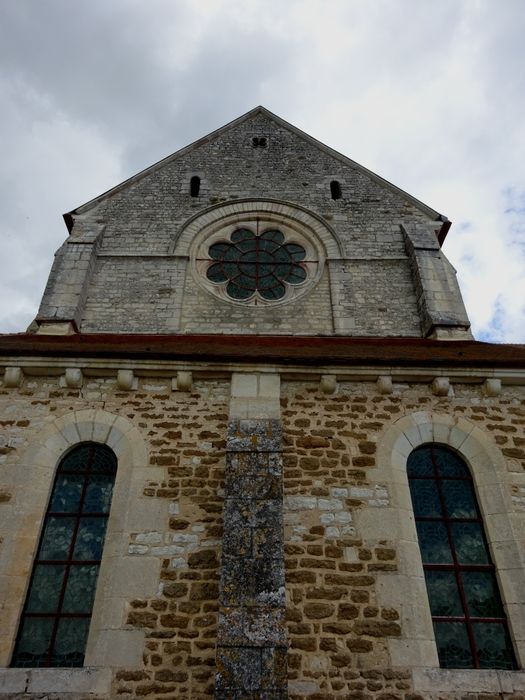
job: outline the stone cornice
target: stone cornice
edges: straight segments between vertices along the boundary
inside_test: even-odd
[[[189,390],[194,380],[230,379],[232,373],[277,373],[285,381],[317,381],[323,393],[333,393],[337,382],[360,381],[377,383],[379,393],[391,393],[393,383],[431,383],[433,394],[447,395],[451,384],[478,384],[485,395],[497,395],[503,386],[525,386],[525,348],[521,346],[484,344],[473,341],[438,341],[422,339],[382,339],[323,337],[237,336],[188,335],[184,336],[90,335],[53,336],[22,334],[0,336],[0,376],[5,387],[20,387],[24,377],[61,377],[60,384],[72,388],[82,387],[83,377],[117,377],[118,386],[126,390],[137,389],[138,377],[171,379],[174,390]]]

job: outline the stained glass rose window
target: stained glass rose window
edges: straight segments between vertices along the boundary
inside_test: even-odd
[[[283,299],[288,285],[297,285],[305,281],[307,275],[304,263],[306,256],[305,248],[297,243],[285,241],[285,236],[279,229],[267,230],[258,235],[246,228],[239,228],[232,233],[229,241],[225,240],[213,243],[207,251],[212,261],[206,272],[208,280],[217,284],[226,284],[226,292],[230,298],[237,300],[246,300],[256,294],[268,301]]]

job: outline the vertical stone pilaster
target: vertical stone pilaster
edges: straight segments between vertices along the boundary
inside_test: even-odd
[[[283,525],[282,428],[279,418],[268,417],[268,398],[266,390],[261,397],[262,418],[235,418],[239,404],[232,401],[232,415],[228,426],[226,468],[224,526],[220,591],[220,607],[217,646],[217,670],[215,696],[218,700],[264,698],[268,700],[282,700],[287,697],[287,686]],[[256,413],[258,391],[268,383],[253,375],[254,382],[246,381],[244,387],[253,386],[249,414]],[[238,382],[232,382],[232,394],[234,399]]]
[[[452,339],[456,337],[462,339],[471,338],[469,321],[456,277],[456,271],[442,253],[435,232],[426,227],[404,224],[401,228],[403,235],[414,282],[423,336],[445,339]]]
[[[95,266],[97,253],[105,226],[98,224],[78,221],[75,225],[70,236],[56,252],[51,272],[44,293],[36,319],[37,324],[43,328],[52,324],[72,323],[79,328],[87,296],[88,288]]]

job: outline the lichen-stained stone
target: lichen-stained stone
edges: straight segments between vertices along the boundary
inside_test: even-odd
[[[281,557],[273,559],[250,557],[227,557],[223,556],[220,601],[224,605],[254,605],[275,606],[284,605],[285,592],[284,587],[284,566]]]
[[[238,452],[278,452],[281,450],[282,438],[282,427],[280,421],[271,419],[265,420],[250,419],[242,420],[231,420],[228,427],[227,450]]]
[[[273,498],[271,499],[246,499],[242,497],[234,498],[227,496],[225,502],[224,517],[230,522],[238,527],[249,527],[253,528],[262,527],[269,527],[273,523],[278,523],[282,512],[282,500]]]
[[[262,683],[261,654],[261,650],[257,648],[233,647],[224,647],[218,649],[217,661],[216,689],[220,691],[230,691],[234,690],[251,691],[255,691],[261,688]]]
[[[218,644],[226,643],[235,646],[253,646],[268,647],[269,643],[279,646],[286,646],[286,629],[285,612],[283,608],[267,607],[260,606],[258,607],[224,607],[219,614],[219,630],[217,640]]]
[[[270,523],[268,527],[262,527],[254,528],[252,536],[252,549],[254,557],[268,560],[276,556],[283,547],[283,537],[282,522],[277,523]]]
[[[225,488],[224,528],[219,599],[220,605],[217,644],[217,670],[215,698],[287,698],[284,554],[283,527],[282,442],[282,429],[279,421],[269,419],[249,420],[231,420],[228,427]]]
[[[286,654],[284,649],[248,649],[241,647],[228,647],[218,652],[215,698],[222,700],[285,700],[288,696],[286,688]]]
[[[228,556],[237,557],[248,557],[252,556],[252,535],[253,529],[247,525],[242,526],[238,524],[236,528],[224,532],[223,537],[222,548],[223,558]]]
[[[242,495],[242,499],[269,499],[282,497],[282,459],[279,453],[240,452],[227,454],[228,467],[226,471],[226,491],[233,496]]]
[[[262,648],[261,662],[261,666],[263,678],[267,678],[267,684],[276,688],[280,687],[286,683],[287,669],[286,649],[282,647],[270,648]],[[278,697],[288,697],[283,695]]]

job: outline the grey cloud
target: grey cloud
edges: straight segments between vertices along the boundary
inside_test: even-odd
[[[15,0],[0,4],[0,96],[2,123],[0,134],[0,232],[4,252],[0,264],[0,329],[11,330],[18,317],[20,331],[34,315],[54,252],[66,235],[60,214],[83,203],[127,177],[261,103],[445,213],[455,221],[446,250],[458,266],[469,311],[477,329],[502,339],[523,337],[523,312],[516,299],[525,262],[518,243],[524,231],[502,213],[507,205],[501,193],[507,186],[523,192],[523,162],[525,158],[525,62],[521,61],[525,19],[521,0],[461,2],[422,3],[418,0],[380,0],[376,2],[240,0],[110,0]],[[469,220],[470,230],[461,234],[460,223]]]
[[[12,78],[17,78],[49,99],[58,109],[77,121],[94,125],[123,148],[124,168],[130,174],[186,144],[189,133],[195,138],[259,103],[261,82],[281,72],[291,50],[290,43],[265,34],[264,30],[236,32],[228,31],[228,21],[208,27],[195,52],[190,51],[183,71],[169,59],[170,44],[181,40],[189,21],[187,4],[158,1],[144,3],[133,3],[116,0],[109,2],[73,3],[67,0],[53,0],[43,3],[22,0],[3,6],[4,16],[0,31],[0,63]]]

